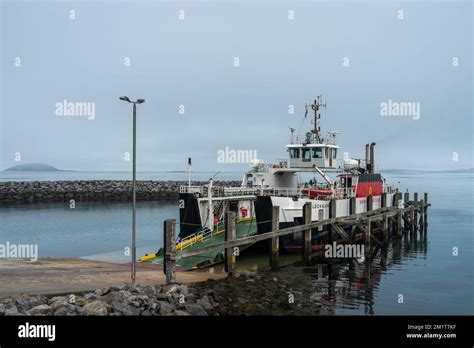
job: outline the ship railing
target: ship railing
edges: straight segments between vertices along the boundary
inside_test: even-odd
[[[258,189],[258,192],[262,195],[266,196],[271,195],[276,196],[291,197],[295,196],[300,197],[304,196],[303,195],[300,188],[267,188],[269,187],[265,188]]]
[[[204,194],[205,188],[204,186],[193,186],[184,185],[180,186],[180,193],[197,193]]]
[[[388,186],[384,186],[383,191],[384,192],[390,194],[398,192],[398,187],[397,187],[394,185],[386,185]]]
[[[192,246],[196,244],[204,241],[208,239],[213,237],[214,235],[220,231],[220,228],[223,228],[224,222],[225,221],[219,221],[216,228],[216,233],[212,230],[207,228],[194,233],[180,240],[180,241],[177,247],[177,250],[183,250]]]
[[[340,188],[336,188],[334,191],[334,198],[348,198],[355,197],[355,189],[351,187],[344,187]]]
[[[227,196],[236,196],[251,195],[255,195],[259,192],[257,188],[237,187],[224,187],[224,195]]]

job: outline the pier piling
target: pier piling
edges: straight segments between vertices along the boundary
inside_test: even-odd
[[[270,264],[272,271],[276,271],[278,270],[279,262],[279,238],[280,237],[276,236],[271,238],[270,243],[271,252],[270,255]],[[272,209],[272,231],[276,231],[279,230],[279,210],[280,210],[278,206],[274,206]]]
[[[319,210],[318,219],[313,222],[312,209],[312,202],[307,202],[301,208],[302,224],[280,229],[279,224],[279,217],[280,207],[272,206],[271,231],[243,237],[236,239],[236,213],[231,211],[227,212],[225,224],[225,241],[192,249],[180,250],[177,254],[175,247],[175,227],[176,221],[171,219],[165,221],[165,272],[167,276],[167,284],[175,281],[175,272],[176,260],[185,257],[195,256],[212,251],[225,250],[225,268],[229,276],[235,275],[235,256],[234,251],[237,246],[264,241],[268,241],[270,247],[269,258],[270,267],[274,271],[278,270],[279,262],[279,238],[288,235],[302,235],[302,257],[305,262],[310,260],[312,252],[312,236],[313,232],[317,233],[324,228],[330,232],[326,241],[332,244],[333,242],[356,243],[357,237],[361,235],[365,247],[364,254],[366,259],[370,260],[379,248],[386,250],[391,235],[399,237],[394,239],[392,243],[402,243],[400,237],[410,238],[416,238],[416,231],[424,232],[427,223],[428,195],[424,194],[424,199],[419,201],[416,193],[412,204],[409,199],[409,193],[394,192],[392,204],[388,206],[388,195],[384,193],[381,197],[381,208],[374,209],[372,196],[367,197],[367,211],[356,213],[356,197],[351,197],[349,203],[349,215],[337,216],[337,200],[333,197],[329,202],[329,218],[324,218]],[[419,224],[415,219],[415,212],[420,214]],[[376,247],[371,249],[372,240]],[[324,239],[327,232],[322,232]],[[404,220],[405,228],[401,228]]]
[[[228,211],[226,215],[225,226],[225,242],[232,241],[236,238],[236,213],[233,211]],[[230,278],[235,275],[235,257],[232,246],[225,249],[225,270]]]
[[[333,197],[330,201],[329,206],[329,216],[332,220],[332,218],[336,218],[337,214],[337,200],[334,198]],[[332,223],[330,226],[330,243],[331,243],[336,240],[336,228],[335,228]]]
[[[368,217],[367,222],[365,236],[365,250],[364,248],[365,254],[365,259],[369,259],[370,258],[371,240],[371,219],[369,218]]]
[[[356,197],[351,197],[350,200],[349,205],[350,203],[350,213],[351,215],[356,213]]]
[[[306,262],[310,260],[311,252],[311,243],[312,231],[310,227],[309,229],[308,229],[304,231],[303,246],[303,261],[307,261]],[[310,224],[312,220],[312,204],[309,202],[304,204],[303,209],[303,221],[305,225]]]
[[[412,223],[413,227],[412,230],[415,234],[418,227],[418,223],[417,225],[418,219],[418,194],[416,191],[414,194],[413,209],[413,213],[412,215],[413,219]]]
[[[166,276],[166,284],[172,284],[176,282],[176,219],[168,219],[164,221],[164,248],[165,252],[164,257],[164,272]]]
[[[428,223],[428,204],[429,206],[428,197],[428,193],[424,193],[424,203],[425,205],[423,210],[424,216],[424,226],[423,230],[425,234],[427,229]]]
[[[423,232],[424,228],[424,199],[420,200],[419,208],[420,210],[419,218],[419,222],[418,227],[419,225],[420,236]]]

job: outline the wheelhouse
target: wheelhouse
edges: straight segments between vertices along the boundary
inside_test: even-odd
[[[339,146],[328,144],[288,144],[287,148],[289,155],[289,168],[312,168],[317,167],[321,169],[336,169],[337,167],[336,159]]]

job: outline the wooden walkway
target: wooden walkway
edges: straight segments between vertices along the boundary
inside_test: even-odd
[[[398,192],[393,197],[393,205],[387,208],[387,196],[384,192],[381,198],[381,208],[373,209],[372,196],[367,197],[367,212],[355,213],[355,197],[351,198],[350,205],[350,215],[337,217],[336,205],[336,199],[330,199],[330,218],[318,221],[312,221],[312,212],[311,203],[306,203],[303,207],[303,216],[304,224],[279,230],[279,207],[274,206],[272,216],[272,231],[265,233],[236,239],[235,212],[228,212],[226,217],[225,236],[225,241],[200,248],[189,250],[176,251],[175,238],[176,219],[169,219],[165,221],[165,231],[164,235],[165,257],[164,272],[166,276],[167,283],[175,282],[176,263],[179,259],[219,250],[225,250],[225,269],[229,277],[234,275],[236,258],[239,254],[239,247],[260,241],[269,240],[270,246],[269,262],[273,270],[278,270],[279,246],[279,237],[299,233],[303,233],[302,257],[304,261],[308,261],[312,257],[311,242],[313,232],[329,227],[328,243],[342,239],[345,243],[352,244],[359,242],[357,237],[363,235],[365,258],[370,261],[374,247],[386,247],[390,238],[399,238],[408,233],[414,234],[418,232],[423,235],[427,233],[428,201],[428,194],[424,193],[424,199],[418,201],[418,193],[414,193],[412,201],[407,191],[402,199],[402,193]]]

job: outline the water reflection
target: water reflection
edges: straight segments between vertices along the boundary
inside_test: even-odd
[[[372,257],[361,262],[354,259],[329,261],[320,257],[313,258],[310,266],[302,267],[303,272],[309,275],[311,279],[310,283],[315,291],[311,295],[311,300],[324,305],[324,314],[353,314],[359,312],[366,314],[376,314],[374,309],[375,297],[383,276],[393,268],[399,269],[403,267],[403,263],[410,259],[426,259],[428,247],[426,235],[422,236],[414,234],[408,234],[401,238],[393,238],[386,247],[377,247],[373,251]]]

